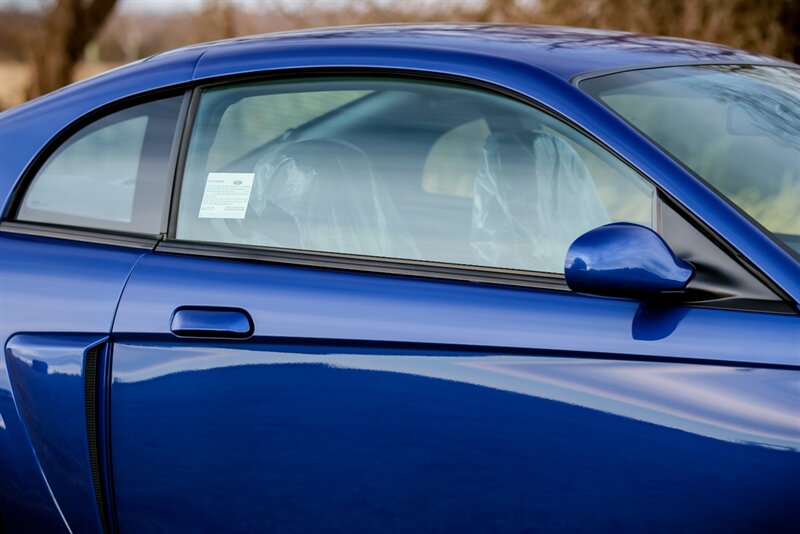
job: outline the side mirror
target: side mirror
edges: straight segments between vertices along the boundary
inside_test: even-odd
[[[647,227],[630,223],[612,223],[594,229],[584,234],[574,241],[568,251],[565,263],[565,275],[567,284],[573,291],[598,295],[644,299],[651,299],[659,295],[682,293],[694,274],[694,267],[689,263],[677,257],[659,235]]]

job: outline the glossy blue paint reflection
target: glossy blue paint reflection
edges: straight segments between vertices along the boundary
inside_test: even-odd
[[[578,530],[591,525],[604,530],[778,530],[798,523],[797,370],[800,364],[798,316],[691,308],[664,310],[639,307],[637,302],[562,293],[161,255],[123,248],[0,233],[0,341],[24,331],[44,337],[70,332],[93,337],[107,335],[113,322],[119,343],[114,363],[113,406],[116,480],[122,531],[398,530],[451,528],[461,530]],[[796,300],[800,299],[800,264],[659,149],[567,81],[575,74],[592,70],[688,60],[739,62],[776,61],[713,45],[615,33],[487,26],[331,30],[230,41],[169,52],[60,91],[0,115],[0,203],[6,207],[25,167],[61,129],[100,107],[164,88],[218,81],[244,73],[279,74],[324,68],[373,69],[457,76],[485,82],[527,95],[599,139],[704,223]],[[75,483],[68,472],[38,462],[25,425],[32,420],[40,443],[61,431],[68,448],[74,446],[79,374],[69,374],[72,364],[50,357],[0,359],[0,505],[9,532],[61,532],[67,530],[41,472],[45,468],[66,514],[81,493],[59,497]],[[170,317],[177,307],[194,304],[245,308],[255,319],[254,339],[195,345],[170,333]],[[705,365],[612,362],[614,358],[692,359]],[[64,420],[42,425],[49,415],[24,412],[46,408],[68,391],[70,398],[54,409]],[[475,353],[494,346],[527,356]],[[413,343],[418,351],[392,352],[385,347]],[[55,445],[41,454],[47,460],[67,451]],[[280,348],[276,337],[310,345]],[[425,349],[426,344],[462,349],[449,353]],[[532,355],[569,356],[557,361]]]
[[[69,516],[70,524],[89,525],[97,513],[93,497],[79,513],[82,518],[74,519],[70,503],[86,502],[74,487],[84,482],[81,465],[89,459],[70,455],[79,450],[76,439],[82,438],[85,452],[86,432],[84,418],[81,347],[108,335],[123,286],[142,250],[74,242],[0,232],[0,338],[5,353],[6,343],[17,334],[24,333],[26,338],[44,340],[33,353],[41,352],[42,356],[29,358],[30,365],[9,356],[0,358],[0,505],[7,532],[70,532],[62,515]],[[26,407],[30,412],[27,417],[12,388],[11,372],[16,372],[15,388],[22,386],[30,399]],[[35,453],[30,423],[40,430],[41,440]],[[44,372],[44,364],[57,373]],[[40,450],[44,451],[45,459],[38,458]],[[90,527],[79,530],[92,532]],[[63,465],[53,465],[63,459]]]
[[[631,334],[633,339],[639,340],[652,341],[666,339],[675,332],[679,325],[688,316],[688,308],[668,304],[664,305],[645,301],[640,304],[632,322]]]
[[[121,341],[115,349],[112,411],[117,504],[122,532],[167,531],[413,531],[435,529],[458,531],[573,531],[591,525],[599,530],[642,531],[654,526],[673,531],[776,529],[800,520],[794,501],[800,490],[800,439],[796,432],[796,394],[800,373],[779,370],[516,356],[475,353],[287,345],[253,342],[224,346],[166,342]]]
[[[72,335],[22,335],[11,337],[6,346],[6,357],[16,403],[40,466],[64,518],[74,533],[83,532],[89,533],[102,531],[96,504],[89,460],[84,398],[84,357],[88,349],[104,341],[105,337]]]
[[[162,336],[173,339],[168,322],[176,308],[189,304],[246,309],[253,318],[256,336],[381,343],[412,343],[553,351],[567,355],[604,353],[669,358],[694,358],[710,362],[720,361],[800,367],[799,338],[800,316],[728,311],[694,307],[684,307],[686,315],[666,338],[654,340],[635,339],[631,328],[640,303],[632,300],[591,297],[564,291],[546,291],[334,271],[163,254],[154,254],[143,257],[127,284],[114,325],[114,333],[152,340]]]
[[[538,65],[566,81],[582,72],[630,65],[635,58],[635,64],[695,61],[726,61],[731,62],[776,61],[772,58],[709,43],[660,38],[643,35],[549,26],[497,24],[438,24],[339,27],[250,37],[207,45],[207,51],[198,62],[194,78],[206,78],[224,73],[272,67],[275,61],[305,62],[309,60],[326,63],[331,54],[340,55],[343,50],[349,50],[350,62],[360,62],[366,55],[360,46],[367,45],[379,56],[388,57],[400,50],[393,45],[401,43],[403,48],[427,60],[441,56],[444,51],[463,51],[473,55],[471,63],[502,58]],[[301,50],[306,50],[299,59],[290,57]],[[339,62],[345,66],[348,60],[341,58]]]
[[[633,223],[612,223],[590,230],[574,241],[568,251],[565,263],[565,275],[567,283],[573,291],[591,294],[637,298],[651,298],[666,292],[679,292],[684,290],[695,271],[691,264],[675,256],[661,237],[651,229]]]
[[[252,334],[253,330],[252,320],[246,311],[237,309],[205,308],[184,307],[175,311],[171,323],[171,331],[180,336],[211,337],[226,337],[245,338]]]

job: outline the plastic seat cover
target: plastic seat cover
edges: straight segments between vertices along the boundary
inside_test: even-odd
[[[360,149],[345,142],[323,139],[288,142],[273,149],[256,164],[248,218],[253,214],[258,222],[257,229],[249,240],[254,244],[290,248],[387,257],[419,258],[419,251],[392,201],[384,184],[375,171],[367,155]]]
[[[567,249],[574,240],[587,231],[611,221],[586,166],[574,149],[565,141],[550,134],[535,132],[497,132],[490,135],[485,142],[483,163],[476,177],[472,218],[471,246],[479,264],[499,267],[562,273]]]

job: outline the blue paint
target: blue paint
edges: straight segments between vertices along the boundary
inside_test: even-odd
[[[332,271],[152,253],[142,259],[128,284],[114,324],[114,332],[138,339],[174,339],[169,321],[175,309],[188,304],[212,307],[237,307],[248,311],[255,326],[254,336],[319,340],[358,341],[377,344],[400,343],[556,351],[566,354],[598,353],[667,358],[691,358],[708,362],[727,361],[747,364],[793,366],[800,368],[800,353],[796,350],[800,331],[800,316],[783,315],[686,307],[685,319],[663,340],[645,341],[632,338],[631,326],[640,304],[636,301],[585,296],[569,292],[537,290]]]
[[[537,523],[545,530],[575,530],[589,518],[597,528],[636,531],[656,521],[667,529],[709,529],[716,525],[771,529],[795,520],[791,501],[799,488],[777,473],[797,469],[796,394],[800,372],[797,316],[678,307],[668,314],[640,313],[640,302],[561,293],[157,254],[144,257],[129,281],[116,320],[112,397],[115,488],[121,533],[149,530],[160,524],[177,531],[275,529],[318,530],[335,525],[342,530],[419,529],[435,524],[456,528],[519,530]],[[252,316],[255,330],[250,339],[200,342],[174,338],[165,319],[186,302],[213,307],[239,306]],[[613,362],[618,357],[672,363]],[[767,488],[753,504],[751,487]],[[792,369],[756,369],[752,365],[788,366]],[[735,367],[716,366],[720,361],[737,362]]]
[[[591,294],[650,299],[667,292],[678,293],[684,290],[695,271],[691,264],[675,256],[663,239],[651,229],[631,223],[612,223],[590,230],[574,241],[568,251],[565,263],[565,280],[573,291]]]
[[[194,337],[245,338],[252,334],[253,330],[252,320],[245,310],[183,307],[175,311],[171,323],[171,331],[178,336]]]
[[[707,366],[578,360],[462,353],[414,356],[393,349],[351,352],[345,347],[280,347],[261,341],[221,349],[198,344],[148,343],[147,351],[156,365],[143,361],[140,341],[122,341],[116,345],[115,370],[113,435],[119,518],[123,533],[155,530],[198,532],[287,530],[422,531],[434,525],[454,531],[575,531],[589,524],[601,531],[642,531],[655,524],[666,530],[777,530],[800,519],[794,503],[800,489],[800,475],[791,388],[798,386],[798,373]],[[725,398],[746,402],[753,412],[726,410]],[[785,392],[767,403],[750,386]],[[760,419],[765,409],[779,422]]]
[[[100,519],[97,509],[89,464],[86,419],[84,415],[84,359],[88,350],[104,341],[106,337],[57,335],[53,336],[20,334],[12,337],[6,345],[6,356],[9,375],[12,381],[14,398],[39,464],[66,521],[73,532],[101,532]]]
[[[0,508],[8,532],[96,531],[97,510],[86,490],[87,468],[77,451],[83,404],[81,375],[56,371],[77,365],[88,343],[111,336],[112,352],[102,352],[97,371],[109,379],[98,386],[101,470],[114,485],[101,488],[121,531],[316,530],[458,529],[623,530],[778,530],[798,522],[797,384],[800,367],[800,319],[796,316],[648,304],[572,293],[343,272],[171,255],[118,246],[0,233],[0,336],[6,356],[0,362]],[[599,139],[700,220],[797,302],[800,298],[800,264],[678,164],[570,82],[574,75],[605,69],[690,61],[783,63],[773,59],[704,43],[608,32],[539,27],[434,25],[425,27],[351,28],[239,39],[166,53],[74,85],[0,115],[0,204],[7,221],[12,191],[42,148],[86,114],[161,90],[177,91],[243,74],[297,74],[341,67],[456,77],[501,87],[532,100]],[[173,335],[173,312],[184,308],[235,309],[248,316],[248,339],[191,340]],[[221,327],[243,333],[242,315],[178,316],[178,332]],[[677,262],[669,279],[678,284],[685,265]]]
[[[39,339],[43,344],[31,343],[30,350],[43,350],[57,342],[66,344],[75,360],[92,341],[108,336],[116,307],[126,279],[142,251],[117,247],[0,233],[0,338],[5,356],[0,361],[0,458],[0,506],[7,532],[67,532],[68,528],[50,493],[61,487],[73,498],[72,485],[90,476],[89,471],[74,471],[86,465],[81,458],[72,459],[69,473],[63,467],[44,470],[47,462],[34,449],[28,436],[29,429],[20,417],[24,411],[15,402],[9,372],[13,359],[7,355],[12,335],[23,333],[28,340]],[[39,395],[28,406],[32,412],[27,418],[51,417],[50,411],[61,410],[65,432],[80,430],[84,441],[86,436],[83,407],[83,384],[80,375],[43,374],[45,362],[49,366],[53,363],[37,357],[37,370],[17,365]],[[82,526],[90,525],[97,514],[93,497],[85,508],[68,517]],[[59,455],[60,446],[55,446],[49,439],[47,450]],[[49,428],[49,424],[42,426],[42,432],[57,432],[59,427]],[[64,443],[74,451],[76,435],[72,434],[72,441]],[[73,509],[59,501],[65,516]]]
[[[584,72],[646,64],[695,61],[776,62],[773,58],[709,43],[670,38],[562,27],[465,24],[429,24],[423,25],[365,26],[346,28],[335,28],[247,37],[202,46],[206,52],[198,63],[195,78],[203,78],[230,72],[254,70],[273,65],[275,61],[286,61],[291,65],[315,60],[325,64],[327,57],[340,54],[339,50],[349,49],[352,64],[362,62],[367,48],[381,50],[376,55],[388,56],[392,52],[407,51],[406,56],[427,59],[443,53],[464,51],[474,57],[510,59],[541,67],[566,81]],[[295,54],[299,57],[284,58],[286,53]]]
[[[633,338],[638,340],[653,341],[664,339],[673,334],[680,324],[688,314],[689,310],[685,307],[679,307],[669,304],[662,304],[650,302],[642,302],[639,306],[632,322],[631,334]]]

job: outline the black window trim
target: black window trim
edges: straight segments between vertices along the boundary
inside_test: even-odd
[[[570,291],[562,274],[548,273],[419,260],[302,250],[239,244],[228,244],[199,241],[175,240],[162,240],[157,245],[154,251],[173,254],[184,254],[221,259],[243,260],[282,265],[289,265],[322,269],[333,269],[384,275],[399,275],[415,277],[505,285],[564,291]]]
[[[157,244],[161,239],[162,235],[153,235],[121,232],[114,230],[88,229],[38,222],[29,222],[9,220],[2,220],[0,224],[0,232],[4,232],[16,234],[67,240],[90,243],[154,250]]]
[[[579,89],[582,82],[590,79],[627,72],[675,67],[712,66],[754,66],[787,68],[800,69],[800,65],[779,59],[746,61],[741,60],[706,60],[661,62],[657,63],[639,64],[629,66],[587,71],[575,75],[570,78],[569,83]]]
[[[657,202],[664,199],[679,207],[687,219],[786,302],[793,306],[792,299],[721,237],[685,209],[653,180],[606,143],[570,119],[529,96],[491,82],[458,75],[399,68],[371,67],[305,67],[232,74],[206,80],[189,82],[128,97],[101,107],[81,117],[63,129],[42,149],[22,175],[12,194],[9,208],[0,223],[0,231],[123,246],[138,246],[164,253],[190,255],[220,259],[245,260],[305,267],[478,283],[570,292],[563,274],[435,262],[245,245],[180,240],[174,239],[180,194],[187,153],[201,94],[204,89],[248,81],[275,81],[330,76],[347,77],[382,76],[388,78],[447,82],[489,91],[513,99],[547,114],[588,138],[621,162],[654,188],[652,215],[654,228],[657,232]],[[111,113],[138,104],[181,93],[185,94],[170,160],[167,206],[166,224],[161,235],[130,234],[125,232],[16,221],[7,216],[16,213],[18,206],[35,174],[59,146],[82,127]],[[684,303],[689,306],[716,308],[713,303]]]

